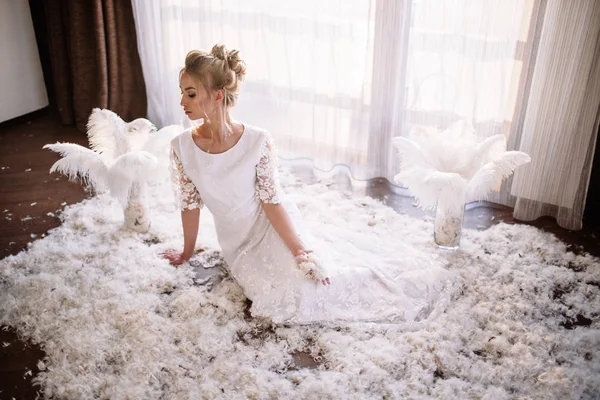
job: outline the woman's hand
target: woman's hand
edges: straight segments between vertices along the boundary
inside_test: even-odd
[[[318,259],[313,255],[311,251],[305,251],[296,255],[296,262],[298,263],[298,267],[304,272],[308,278],[318,283],[320,283],[326,286],[331,284],[331,280],[326,270],[320,263]]]
[[[181,252],[174,250],[168,250],[160,254],[163,258],[168,259],[171,265],[176,266],[180,265],[187,261],[191,258],[191,255],[189,255],[183,252]]]

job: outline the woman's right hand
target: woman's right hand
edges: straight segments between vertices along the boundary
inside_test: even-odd
[[[186,253],[177,251],[175,250],[168,250],[160,254],[163,258],[168,259],[171,265],[176,266],[180,265],[187,261],[191,258],[191,255],[187,255]]]

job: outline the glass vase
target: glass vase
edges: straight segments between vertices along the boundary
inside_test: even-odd
[[[460,202],[452,201],[447,201],[448,196],[443,196],[438,199],[435,216],[434,227],[434,240],[438,247],[447,250],[455,250],[459,248],[462,231],[462,225],[464,218],[464,214],[465,204]]]
[[[129,191],[127,207],[124,210],[125,225],[130,229],[137,232],[144,233],[148,232],[150,228],[150,222],[148,209],[144,203],[144,197],[145,185],[138,182],[134,182]]]

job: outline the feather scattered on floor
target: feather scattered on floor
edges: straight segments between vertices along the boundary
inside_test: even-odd
[[[203,267],[222,267],[211,216],[203,211],[199,243],[203,247],[189,264],[175,270],[157,255],[162,251],[182,245],[182,231],[166,180],[149,188],[152,229],[144,235],[124,229],[121,210],[116,201],[103,194],[64,209],[63,224],[23,253],[0,260],[0,323],[15,326],[21,334],[42,345],[48,357],[38,364],[42,372],[35,378],[48,398],[229,398],[330,398],[334,399],[427,398],[476,398],[499,399],[530,398],[595,398],[600,392],[600,262],[591,256],[572,254],[555,237],[528,226],[499,224],[485,231],[465,230],[460,251],[452,253],[439,252],[432,243],[432,222],[401,215],[371,198],[354,198],[332,189],[327,181],[302,186],[290,173],[281,174],[285,188],[303,212],[307,226],[324,244],[351,246],[364,258],[393,257],[397,243],[407,243],[416,250],[444,260],[465,279],[464,291],[439,316],[417,324],[341,324],[337,326],[271,326],[268,321],[251,319],[243,292],[226,274],[206,274]],[[295,363],[304,356],[315,360],[316,367],[304,368]]]

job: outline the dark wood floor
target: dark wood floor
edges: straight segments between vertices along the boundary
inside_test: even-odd
[[[60,157],[47,150],[41,150],[44,143],[69,142],[87,145],[87,137],[74,128],[61,126],[56,118],[46,109],[33,114],[0,124],[0,208],[1,214],[0,235],[0,259],[27,249],[28,242],[41,238],[60,223],[58,216],[64,205],[79,202],[85,197],[85,193],[79,184],[69,182],[61,176],[48,174],[49,167]],[[36,388],[32,386],[31,379],[38,373],[37,362],[44,357],[43,349],[28,341],[20,339],[13,328],[4,326],[0,331],[0,399],[36,399]],[[588,223],[582,231],[570,231],[559,228],[552,218],[542,218],[529,224],[553,233],[570,245],[574,252],[588,252],[600,257],[600,230],[598,226]],[[375,179],[368,182],[354,192],[363,193],[381,200],[398,211],[417,216],[424,214],[412,205],[412,199],[406,196],[405,192],[390,185],[384,180]],[[510,208],[491,204],[482,203],[470,205],[465,216],[465,226],[474,229],[485,229],[497,223],[524,223],[513,219]],[[342,188],[350,188],[352,182],[342,174],[337,174],[336,179]],[[309,168],[299,171],[307,176],[312,175]]]
[[[28,248],[28,243],[41,237],[61,223],[58,216],[66,204],[76,203],[84,198],[84,191],[79,184],[68,182],[66,178],[55,174],[49,175],[49,168],[59,157],[51,151],[41,149],[45,143],[70,142],[81,144],[88,144],[86,136],[72,127],[62,127],[47,109],[33,114],[0,124],[0,235],[0,259]],[[12,328],[3,326],[0,332],[0,399],[35,399],[37,394],[30,380],[38,373],[37,363],[44,357],[44,351],[30,341],[20,340]]]

